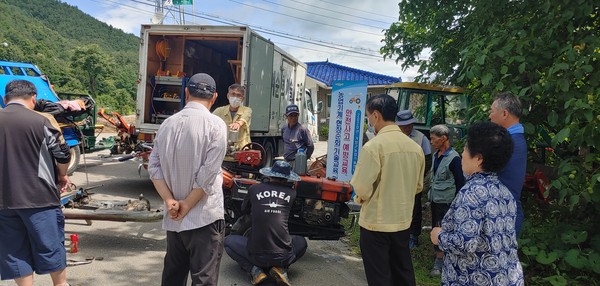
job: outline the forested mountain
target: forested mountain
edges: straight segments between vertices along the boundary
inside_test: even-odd
[[[138,44],[138,38],[97,20],[74,7],[56,0],[0,0],[0,43],[7,42],[8,46],[0,46],[0,60],[30,62],[39,66],[42,71],[48,75],[58,92],[83,92],[93,95],[99,105],[124,113],[129,113],[135,111],[135,102]]]

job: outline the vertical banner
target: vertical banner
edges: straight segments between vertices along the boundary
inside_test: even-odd
[[[326,176],[329,178],[334,178],[340,181],[350,181],[358,158],[358,153],[362,145],[363,130],[367,88],[367,81],[333,81],[331,99],[329,129]]]

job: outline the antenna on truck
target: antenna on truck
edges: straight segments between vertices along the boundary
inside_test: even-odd
[[[166,20],[170,19],[170,22],[180,25],[185,25],[186,6],[191,6],[191,14],[193,15],[195,10],[194,5],[195,5],[193,0],[155,0],[155,14],[152,16],[151,21],[154,24],[163,24]]]

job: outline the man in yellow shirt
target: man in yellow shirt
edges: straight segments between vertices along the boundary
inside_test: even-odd
[[[368,284],[372,286],[403,285],[416,286],[414,272],[409,247],[410,228],[416,192],[422,192],[425,160],[422,148],[402,132],[395,122],[397,110],[396,101],[389,95],[381,94],[370,97],[366,104],[366,113],[369,129],[377,135],[362,147],[351,183],[356,194],[355,201],[362,204],[359,221],[360,229],[360,246]]]
[[[235,150],[240,150],[242,147],[251,142],[250,135],[250,131],[249,127],[251,123],[252,112],[251,108],[243,105],[245,98],[246,90],[245,86],[235,83],[229,86],[227,96],[230,104],[225,106],[220,107],[213,111],[213,113],[223,119],[228,126],[229,129],[238,131],[238,141],[234,143]]]

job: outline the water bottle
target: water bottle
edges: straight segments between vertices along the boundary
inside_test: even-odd
[[[307,169],[307,156],[303,149],[298,149],[298,150],[295,156],[294,171],[296,173],[299,175],[306,175]]]

